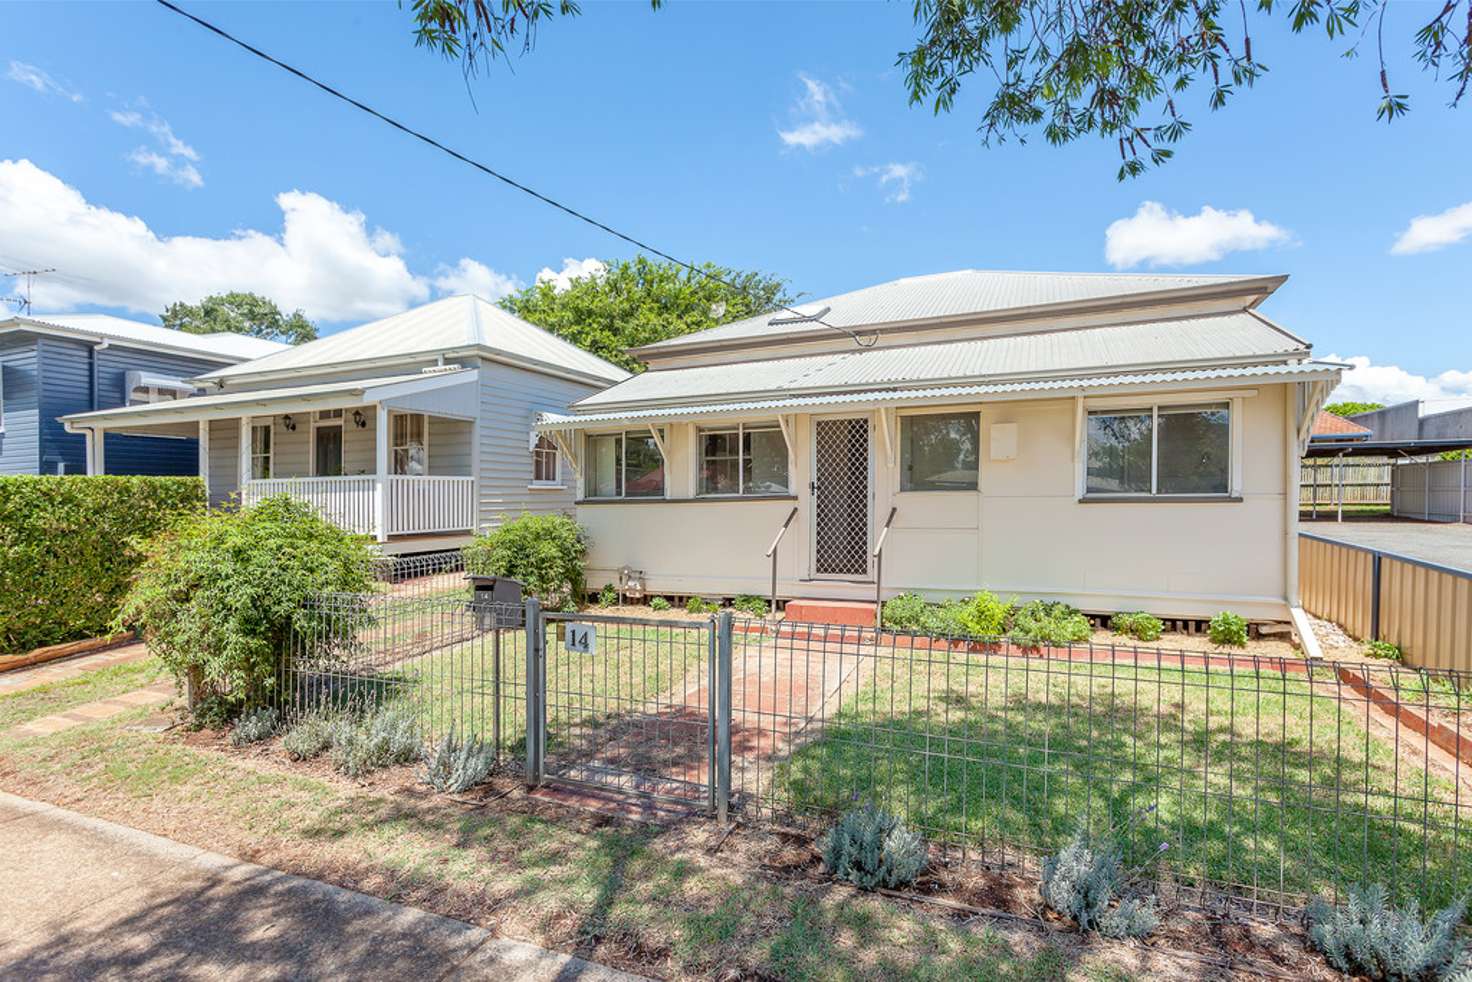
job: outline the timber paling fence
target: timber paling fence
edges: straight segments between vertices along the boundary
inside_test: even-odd
[[[845,809],[868,802],[900,815],[940,851],[996,870],[1035,876],[1039,859],[1083,828],[1096,836],[1112,828],[1128,863],[1170,903],[1290,917],[1315,892],[1337,897],[1348,885],[1383,881],[1395,897],[1440,907],[1472,886],[1472,753],[1447,753],[1432,732],[1472,735],[1467,676],[1386,665],[1342,665],[1102,644],[1033,650],[1003,639],[934,639],[865,628],[764,623],[760,620],[631,618],[542,612],[536,605],[495,607],[456,598],[316,597],[302,612],[302,629],[282,659],[276,698],[289,720],[323,708],[388,704],[412,708],[427,744],[449,733],[494,745],[501,770],[533,784],[667,800],[697,813],[820,831]]]

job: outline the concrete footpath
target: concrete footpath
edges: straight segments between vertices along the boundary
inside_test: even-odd
[[[525,943],[496,938],[481,928],[316,881],[237,860],[135,830],[0,792],[0,874],[5,912],[0,918],[0,979],[96,979],[119,978],[219,979],[470,979],[638,982],[638,977]]]

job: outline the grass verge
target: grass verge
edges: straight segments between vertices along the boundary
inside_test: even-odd
[[[156,659],[151,658],[110,666],[70,678],[37,686],[18,692],[0,695],[0,731],[45,716],[63,712],[89,702],[122,694],[150,684],[165,676],[164,668]]]

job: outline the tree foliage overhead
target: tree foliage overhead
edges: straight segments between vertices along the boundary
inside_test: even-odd
[[[938,0],[914,0],[914,21],[922,33],[915,46],[899,55],[912,105],[929,101],[935,113],[950,112],[964,83],[973,75],[985,77],[992,90],[979,127],[985,143],[1025,137],[1039,126],[1048,142],[1060,146],[1092,133],[1117,142],[1121,158],[1120,179],[1166,161],[1192,126],[1184,113],[1184,96],[1205,86],[1209,108],[1221,109],[1233,94],[1259,80],[1268,67],[1254,56],[1248,0]],[[1384,56],[1383,35],[1388,0],[1255,0],[1255,9],[1267,17],[1285,12],[1294,33],[1321,28],[1330,40],[1361,32],[1349,51],[1353,54],[1369,29],[1375,30],[1381,94],[1377,117],[1389,121],[1409,109],[1409,96],[1392,88]],[[1414,39],[1417,62],[1450,85],[1452,106],[1461,102],[1472,72],[1472,0],[1436,0],[1414,10],[1422,18]]]
[[[654,260],[642,255],[629,260],[608,260],[601,274],[574,279],[564,290],[554,281],[542,281],[499,301],[505,310],[613,363],[637,372],[639,363],[624,352],[627,348],[650,344],[771,310],[794,302],[783,280],[761,272],[745,272],[707,263],[702,266],[705,276],[674,263]]]
[[[206,297],[197,304],[178,302],[171,304],[160,316],[163,326],[193,334],[230,332],[297,345],[317,338],[317,330],[300,309],[286,316],[273,301],[257,294],[244,292],[232,292]]]
[[[1374,411],[1385,408],[1384,404],[1375,402],[1342,401],[1325,405],[1324,411],[1342,417],[1348,417],[1356,414]]]

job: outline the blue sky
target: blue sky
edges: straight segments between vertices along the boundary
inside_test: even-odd
[[[948,117],[908,106],[894,54],[914,38],[909,3],[823,4],[675,3],[655,13],[642,3],[587,3],[582,17],[546,26],[535,51],[466,85],[457,67],[412,47],[407,14],[395,4],[208,4],[197,10],[225,28],[520,179],[680,256],[772,271],[812,298],[907,275],[964,268],[1290,273],[1291,280],[1263,310],[1328,354],[1368,359],[1353,379],[1386,398],[1472,396],[1472,347],[1466,293],[1472,262],[1472,108],[1446,109],[1448,92],[1409,63],[1410,10],[1391,19],[1386,37],[1400,85],[1416,97],[1414,112],[1391,127],[1374,121],[1377,85],[1372,59],[1344,60],[1343,45],[1257,19],[1253,44],[1272,73],[1218,114],[1191,97],[1195,130],[1169,165],[1119,184],[1114,145],[1093,139],[1058,150],[1040,141],[983,148],[974,129],[986,95],[978,80]],[[0,6],[0,262],[57,265],[63,274],[39,281],[36,309],[103,309],[144,319],[170,302],[238,283],[304,309],[330,330],[467,287],[495,293],[576,259],[629,255],[630,249],[360,115],[153,4],[7,4]],[[1418,216],[1439,216],[1405,240],[1419,251],[1392,252]]]

